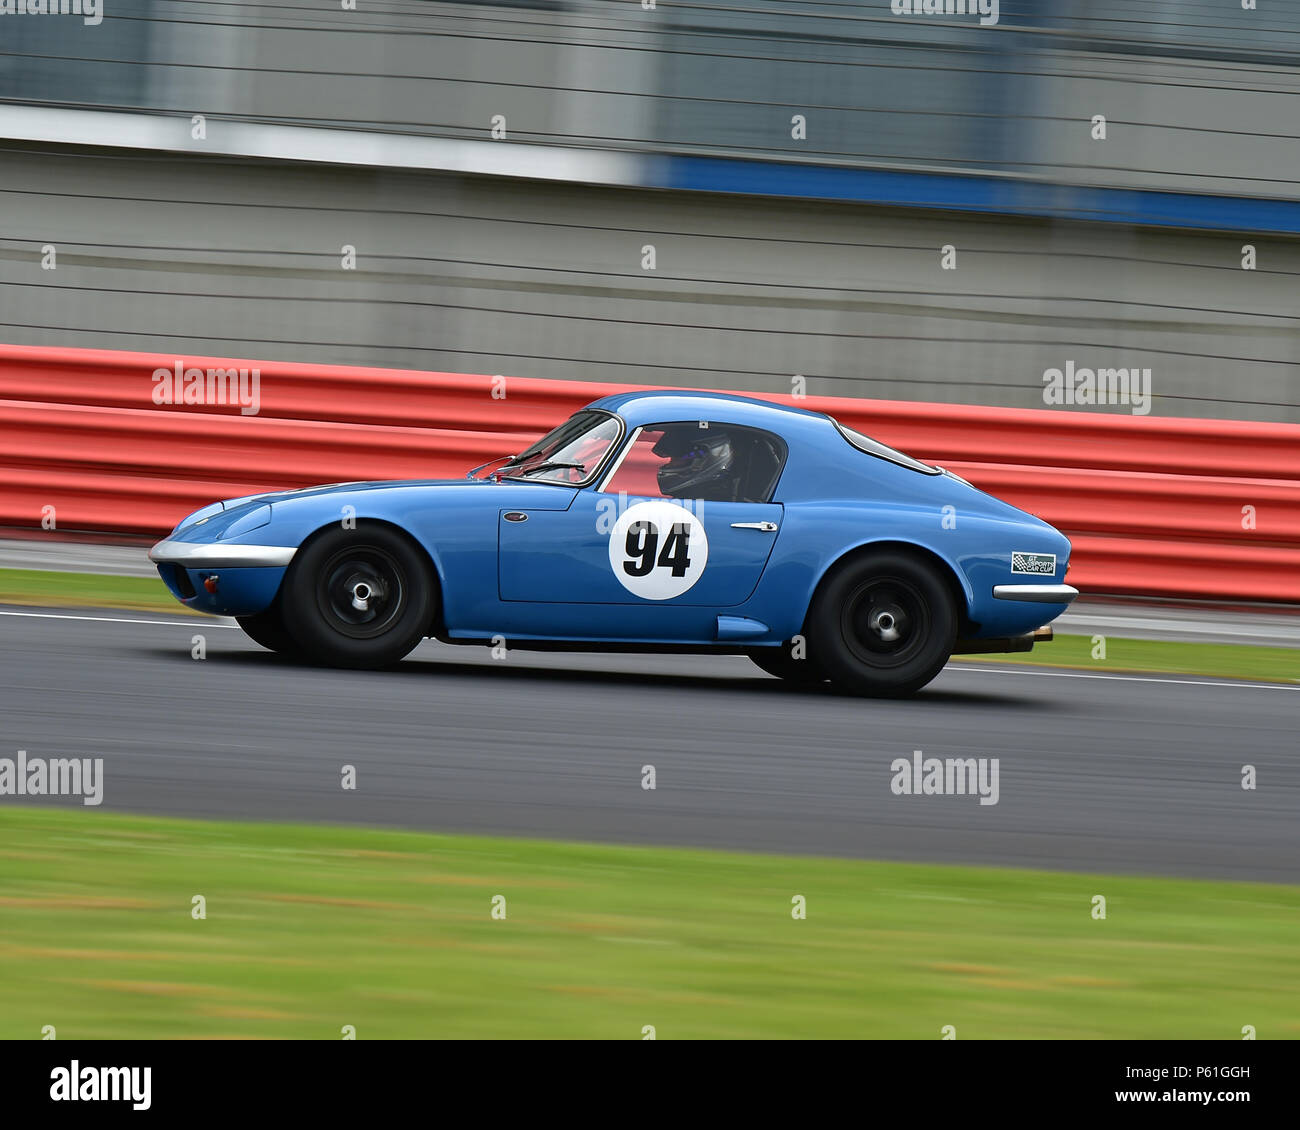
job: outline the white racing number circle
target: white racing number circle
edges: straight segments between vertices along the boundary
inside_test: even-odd
[[[667,600],[680,596],[692,588],[703,574],[708,558],[708,542],[702,522],[687,508],[665,501],[649,501],[631,505],[618,518],[610,534],[609,559],[615,576],[622,586],[634,595],[649,600]]]

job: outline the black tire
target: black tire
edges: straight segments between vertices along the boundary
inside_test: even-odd
[[[432,628],[437,599],[435,578],[423,552],[407,537],[389,527],[362,522],[352,529],[334,527],[316,536],[297,552],[287,572],[281,598],[284,622],[305,658],[330,666],[367,669],[389,666],[406,656]]]
[[[255,642],[271,651],[292,656],[297,654],[299,650],[297,644],[284,626],[278,598],[268,609],[256,615],[236,618],[238,623],[245,633]]]
[[[879,697],[905,697],[926,685],[941,671],[951,654],[958,628],[958,616],[951,590],[938,570],[923,560],[904,552],[884,550],[864,554],[835,569],[822,583],[814,597],[806,626],[810,650],[836,687],[848,693]]]
[[[797,685],[812,686],[824,683],[827,677],[824,671],[806,654],[797,659],[793,657],[791,640],[778,647],[756,648],[748,652],[749,658],[764,672]]]

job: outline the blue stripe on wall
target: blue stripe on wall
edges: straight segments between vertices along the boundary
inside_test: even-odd
[[[1050,184],[990,177],[803,165],[711,157],[668,156],[649,159],[645,164],[650,187],[869,203],[876,205],[1039,216],[1129,224],[1261,233],[1300,234],[1300,201],[1292,201]]]

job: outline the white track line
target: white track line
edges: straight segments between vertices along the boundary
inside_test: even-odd
[[[1003,669],[962,664],[955,670],[1013,675],[1035,675],[1041,677],[1092,679],[1199,686],[1248,688],[1255,689],[1274,689],[1290,691],[1300,691],[1300,685],[1294,686],[1278,683],[1255,683],[1229,679],[1219,681],[1195,680],[1129,675],[1058,671],[1046,671],[1028,668]]]
[[[230,629],[237,628],[236,624],[225,623],[215,618],[201,621],[184,619],[164,620],[152,620],[122,617],[115,617],[11,611],[3,610],[0,615],[18,617],[136,624],[171,626],[185,626],[189,625],[226,628]]]

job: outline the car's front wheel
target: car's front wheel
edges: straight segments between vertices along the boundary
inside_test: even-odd
[[[935,678],[950,657],[958,629],[958,613],[946,579],[930,563],[901,551],[883,550],[866,553],[836,568],[821,584],[810,607],[807,630],[810,651],[838,689],[865,696],[900,697],[912,694]]]
[[[425,555],[407,537],[390,527],[360,522],[354,529],[333,528],[317,536],[296,553],[285,579],[282,606],[286,626],[306,657],[328,665],[353,668],[376,668],[391,665],[409,653],[423,638],[435,614],[436,584]]]
[[[237,618],[237,623],[252,640],[263,647],[276,652],[292,656],[298,652],[298,646],[285,627],[278,599],[271,607],[258,614]]]

